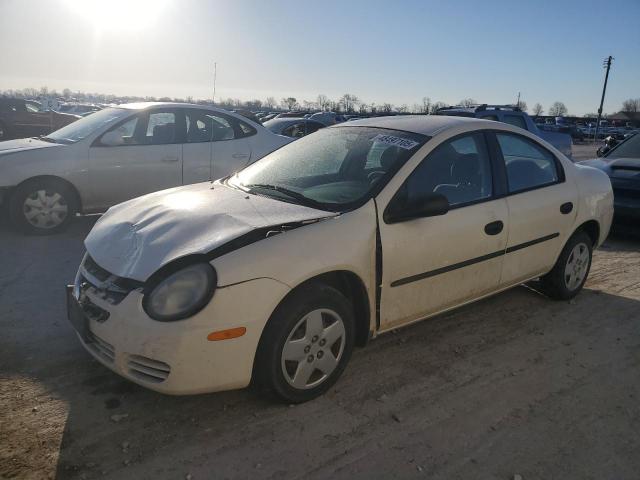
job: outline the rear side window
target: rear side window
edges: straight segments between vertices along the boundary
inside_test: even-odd
[[[518,135],[506,133],[496,133],[496,137],[502,153],[506,166],[509,193],[514,193],[557,183],[560,177],[556,160],[551,153],[537,145],[533,141]]]
[[[522,128],[526,130],[527,130],[526,123],[523,117],[522,116],[514,115],[510,115],[506,114],[503,118],[504,118],[504,123],[510,124],[514,126]]]

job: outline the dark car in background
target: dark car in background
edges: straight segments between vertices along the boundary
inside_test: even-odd
[[[634,134],[607,151],[601,152],[600,158],[584,161],[579,163],[594,167],[604,171],[610,178],[614,194],[614,223],[640,228],[640,134]]]
[[[82,117],[75,115],[62,113],[51,110],[43,111],[40,103],[32,100],[19,99],[13,98],[0,98],[0,141],[11,139],[45,135],[61,128],[75,121]]]

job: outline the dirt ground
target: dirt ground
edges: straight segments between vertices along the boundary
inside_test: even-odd
[[[0,226],[0,478],[41,479],[90,479],[359,478],[511,479],[520,474],[525,479],[638,479],[640,467],[640,239],[613,235],[596,253],[586,289],[572,302],[552,302],[528,287],[519,287],[443,316],[383,336],[356,351],[343,377],[325,396],[306,404],[291,407],[266,401],[247,390],[189,397],[168,397],[143,389],[117,376],[91,358],[80,345],[65,317],[63,286],[72,280],[82,254],[82,241],[96,217],[80,218],[67,233],[50,237],[26,237]]]

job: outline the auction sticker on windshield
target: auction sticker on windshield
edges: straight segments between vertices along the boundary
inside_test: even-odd
[[[373,140],[382,143],[399,147],[408,150],[410,150],[420,143],[419,142],[390,135],[380,134],[373,138]]]

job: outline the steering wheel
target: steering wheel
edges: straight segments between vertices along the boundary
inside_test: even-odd
[[[367,180],[368,180],[370,184],[372,184],[379,180],[382,176],[384,176],[386,172],[382,170],[377,170],[370,172],[367,176]]]

